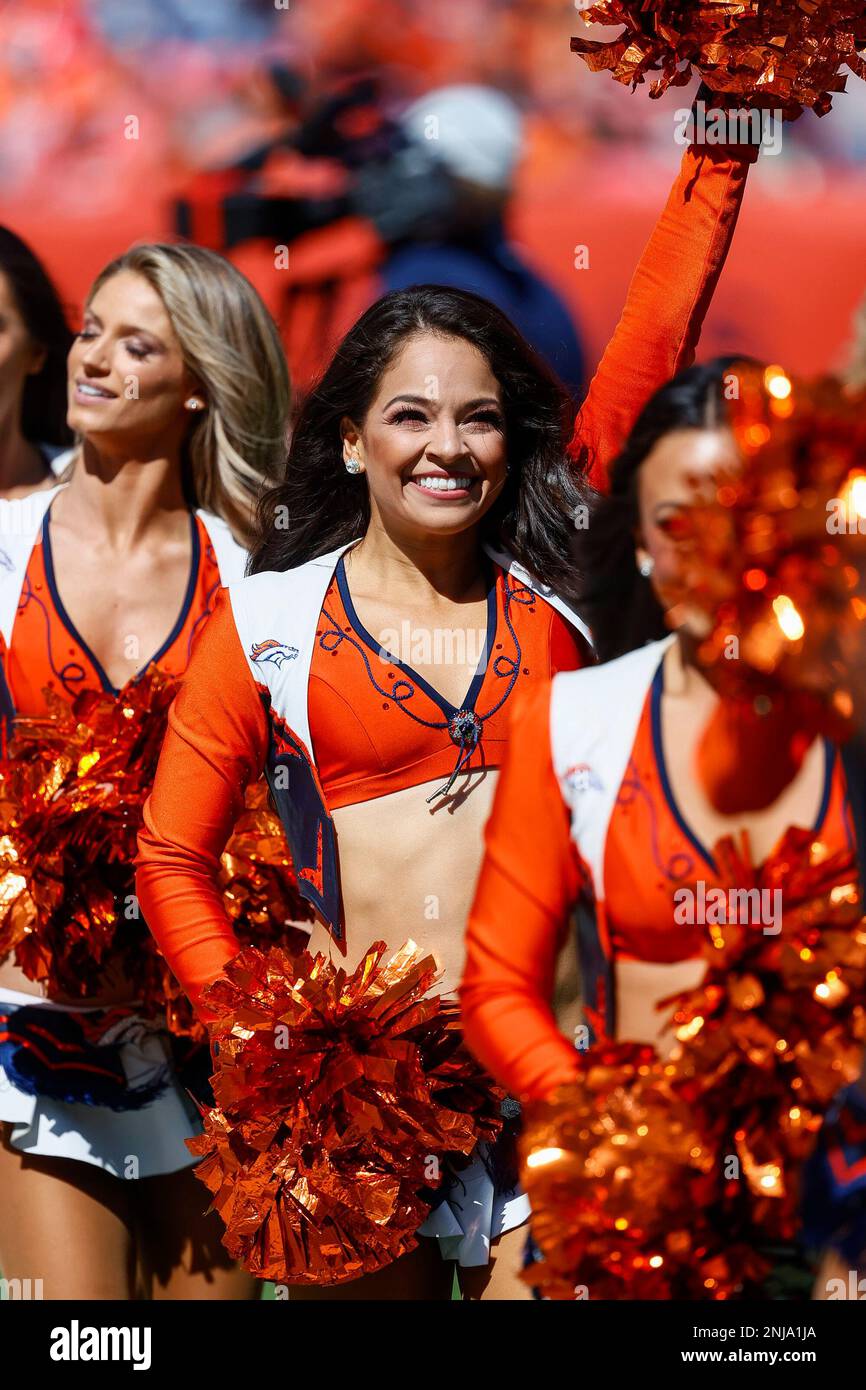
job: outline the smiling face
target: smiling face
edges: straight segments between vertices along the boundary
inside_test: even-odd
[[[19,413],[22,393],[28,376],[40,371],[45,361],[45,351],[32,338],[18,308],[10,281],[4,272],[0,272],[0,418],[6,419],[12,409]]]
[[[500,386],[484,356],[467,340],[424,333],[409,338],[383,373],[363,424],[343,419],[344,458],[358,460],[367,476],[373,522],[378,521],[389,533],[418,537],[458,534],[479,523],[504,487],[506,476],[506,438]]]
[[[736,471],[743,465],[732,434],[727,428],[676,430],[662,437],[645,458],[638,476],[639,528],[636,555],[639,566],[651,561],[652,585],[659,600],[666,609],[679,599],[686,572],[684,557],[689,542],[687,521],[688,509],[699,498],[708,499],[714,494],[713,482],[721,474]]]
[[[82,330],[74,341],[68,360],[68,422],[71,428],[100,447],[144,456],[169,453],[178,448],[191,418],[187,402],[196,400],[201,410],[206,403],[184,364],[181,348],[161,298],[145,278],[134,271],[122,270],[112,276],[98,288],[86,307]]]

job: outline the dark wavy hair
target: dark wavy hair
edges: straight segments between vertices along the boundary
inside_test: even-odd
[[[364,535],[371,520],[368,489],[364,474],[350,475],[343,466],[340,421],[347,416],[361,427],[385,370],[408,339],[424,332],[468,341],[484,355],[501,388],[509,469],[504,489],[482,521],[482,538],[503,545],[537,578],[569,598],[574,588],[574,563],[570,545],[576,504],[584,496],[565,455],[571,427],[571,407],[562,385],[503,313],[488,300],[469,292],[433,285],[420,285],[388,294],[371,306],[344,337],[325,373],[303,402],[294,430],[283,481],[263,493],[258,514],[258,542],[254,547],[248,571],[287,570]],[[279,507],[284,525],[275,525]]]
[[[30,336],[46,352],[45,361],[40,371],[27,378],[23,391],[21,425],[23,435],[30,443],[63,446],[72,444],[73,435],[67,426],[67,357],[73,339],[58,293],[38,258],[18,236],[7,228],[0,226],[0,270],[8,279],[14,300]]]
[[[751,359],[727,356],[687,368],[658,390],[645,406],[610,471],[610,492],[595,495],[590,503],[587,529],[576,534],[574,545],[580,564],[577,606],[591,630],[598,660],[604,663],[668,634],[669,629],[649,578],[641,575],[637,567],[635,534],[639,527],[638,474],[642,465],[657,443],[667,434],[683,429],[712,429],[726,423],[725,384],[731,370]]]

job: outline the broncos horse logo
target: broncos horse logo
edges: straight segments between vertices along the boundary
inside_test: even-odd
[[[573,792],[598,791],[603,790],[603,784],[597,773],[587,763],[580,763],[567,768],[563,776],[563,780],[568,789]]]
[[[298,656],[298,651],[296,647],[280,643],[274,639],[266,639],[261,642],[253,643],[250,652],[250,658],[252,662],[262,664],[270,662],[280,669],[283,663]]]

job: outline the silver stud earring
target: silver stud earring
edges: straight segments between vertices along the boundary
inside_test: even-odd
[[[653,559],[648,557],[639,565],[639,572],[643,578],[647,578],[652,575],[654,568],[654,563]]]
[[[359,474],[362,470],[362,465],[356,453],[352,452],[345,460],[345,467],[347,472],[351,474]]]
[[[196,398],[190,398],[185,403],[185,407],[189,410],[196,411],[200,408],[201,404]]]

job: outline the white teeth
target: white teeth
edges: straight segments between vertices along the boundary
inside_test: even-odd
[[[109,393],[86,383],[78,383],[78,389],[81,393],[102,398],[109,398]]]
[[[446,477],[434,476],[422,476],[413,479],[418,485],[432,491],[452,491],[470,487],[473,481],[472,477],[462,476],[450,476]]]

